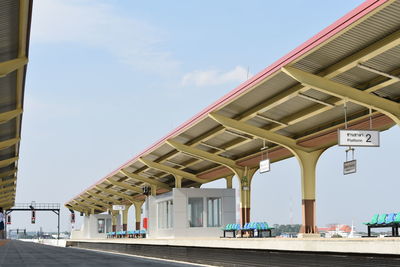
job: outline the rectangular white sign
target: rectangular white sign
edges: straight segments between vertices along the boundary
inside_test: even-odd
[[[352,161],[348,161],[344,162],[343,174],[345,175],[348,174],[355,173],[356,171],[356,160],[350,160]]]
[[[270,161],[269,159],[265,159],[265,160],[260,161],[259,166],[259,172],[262,173],[269,172],[270,170]]]
[[[379,131],[367,130],[339,130],[338,137],[338,142],[339,146],[349,146],[354,147],[358,146],[363,147],[379,147]]]
[[[125,210],[125,205],[113,205],[113,210]]]

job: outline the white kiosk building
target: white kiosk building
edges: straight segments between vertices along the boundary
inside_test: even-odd
[[[203,237],[217,237],[221,236],[221,230],[222,226],[228,223],[235,223],[236,219],[235,208],[235,189],[211,189],[189,188],[174,188],[171,192],[156,196],[149,196],[148,210],[149,220],[148,236],[151,238]]]

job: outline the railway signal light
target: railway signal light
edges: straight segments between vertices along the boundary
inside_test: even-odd
[[[35,214],[36,213],[33,209],[32,212],[31,223],[34,224],[35,224],[36,217]]]

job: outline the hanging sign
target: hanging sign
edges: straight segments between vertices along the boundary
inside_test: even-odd
[[[348,161],[344,162],[343,170],[343,174],[345,175],[353,173],[356,173],[356,160],[350,160],[352,161]]]
[[[270,170],[270,159],[266,159],[259,162],[259,172],[262,173],[269,172]]]
[[[121,210],[119,211],[125,210],[125,205],[113,205],[113,210]]]
[[[369,130],[339,130],[338,137],[338,142],[339,146],[343,146],[356,147],[356,146],[363,147],[379,147],[379,131]]]

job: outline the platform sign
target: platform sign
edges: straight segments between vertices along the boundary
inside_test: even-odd
[[[360,147],[379,147],[379,131],[367,130],[339,130],[338,137],[338,142],[339,146]]]
[[[270,159],[267,159],[260,161],[259,166],[259,172],[262,173],[269,172],[270,170]]]
[[[343,173],[345,175],[353,173],[356,173],[356,160],[350,160],[352,161],[348,161],[344,162]]]
[[[113,205],[113,210],[119,210],[120,211],[125,210],[125,205]]]

